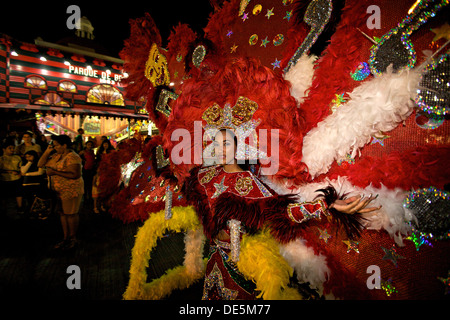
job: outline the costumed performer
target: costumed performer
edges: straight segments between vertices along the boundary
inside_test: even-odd
[[[330,215],[330,210],[350,215],[355,215],[355,227],[358,223],[356,218],[358,214],[371,212],[380,208],[368,206],[373,199],[372,197],[364,198],[357,196],[342,200],[332,196],[333,190],[321,190],[329,197],[322,197],[311,203],[296,203],[290,196],[280,196],[268,187],[253,173],[248,163],[239,164],[235,153],[238,149],[238,139],[231,128],[223,128],[215,134],[214,145],[215,159],[218,164],[204,168],[193,170],[191,180],[186,184],[192,192],[186,192],[189,199],[196,200],[198,213],[203,224],[204,232],[210,241],[210,251],[206,268],[206,273],[202,298],[211,300],[220,299],[253,299],[257,297],[257,292],[255,283],[243,275],[238,268],[239,249],[242,233],[254,234],[266,224],[273,227],[280,223],[289,225],[293,228],[307,228],[309,219],[320,219]],[[232,218],[237,216],[243,217],[242,222]],[[252,211],[243,211],[249,206],[253,207]],[[241,208],[242,212],[234,212]],[[251,165],[253,169],[258,166]]]

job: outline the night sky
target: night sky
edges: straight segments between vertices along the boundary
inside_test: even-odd
[[[12,0],[1,4],[0,32],[8,35],[20,41],[34,43],[34,39],[40,37],[45,41],[54,42],[74,34],[74,30],[69,30],[65,24],[70,15],[66,12],[69,5],[76,4],[81,8],[81,16],[86,16],[91,22],[94,28],[95,41],[107,49],[111,56],[118,57],[119,52],[123,46],[123,41],[129,37],[129,19],[141,17],[147,12],[152,16],[160,30],[163,40],[163,46],[167,45],[166,41],[173,27],[180,22],[189,24],[194,31],[199,32],[206,26],[209,15],[213,10],[208,0],[197,0],[193,1],[179,0],[168,0],[156,1],[152,0],[140,1],[133,0],[116,2],[112,1],[107,2],[89,1],[68,1],[50,2],[44,1],[24,2]]]

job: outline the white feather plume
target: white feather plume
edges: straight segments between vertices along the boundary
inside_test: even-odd
[[[201,228],[194,230],[190,230],[186,232],[184,237],[185,247],[185,251],[184,264],[189,274],[197,276],[203,275],[205,266],[203,259],[203,250],[205,241],[205,237]]]
[[[318,57],[314,55],[302,55],[299,59],[297,63],[284,75],[285,80],[287,80],[292,84],[290,92],[292,96],[296,99],[298,104],[301,104],[307,95],[307,89],[311,87],[312,82],[314,73],[314,64]]]
[[[263,181],[279,194],[295,194],[299,202],[305,202],[314,200],[320,194],[316,190],[327,187],[329,185],[333,186],[340,195],[345,194],[349,197],[357,195],[362,195],[367,197],[371,195],[376,198],[370,202],[370,206],[376,207],[381,206],[379,210],[363,215],[366,220],[364,227],[371,230],[386,230],[399,246],[403,245],[403,237],[409,235],[412,230],[411,224],[418,222],[412,212],[403,206],[403,202],[409,192],[399,188],[389,189],[382,184],[380,189],[370,185],[364,188],[355,187],[346,177],[340,177],[334,180],[327,179],[323,182],[309,183],[301,186],[296,189],[288,189],[284,186],[280,184],[276,184],[263,176]]]
[[[356,88],[349,95],[351,99],[322,121],[305,136],[303,143],[303,162],[308,166],[310,174],[314,177],[327,172],[334,160],[344,159],[347,154],[351,153],[353,159],[359,149],[371,141],[372,136],[380,132],[387,132],[392,130],[412,113],[414,105],[412,100],[416,96],[422,67],[411,70],[404,70],[394,74],[391,67],[380,76],[376,77]]]
[[[370,185],[365,188],[359,188],[354,186],[344,177],[340,177],[335,180],[327,180],[323,182],[313,183],[306,184],[295,189],[289,189],[285,186],[274,182],[265,177],[261,179],[278,194],[296,194],[297,198],[299,202],[311,201],[320,194],[315,190],[327,187],[329,185],[333,186],[339,194],[348,194],[348,197],[359,195],[369,196],[371,193],[374,198],[377,194],[379,196],[371,202],[371,206],[382,206],[379,210],[363,215],[366,220],[364,226],[366,229],[377,230],[385,230],[394,240],[399,246],[403,246],[403,237],[411,233],[411,222],[416,222],[414,215],[407,209],[403,207],[403,202],[408,193],[404,190],[398,188],[391,190],[382,185],[381,188],[376,188]],[[326,257],[314,253],[313,249],[308,247],[305,240],[299,238],[286,244],[280,245],[280,252],[292,268],[296,271],[299,282],[304,283],[309,282],[310,286],[322,294],[323,290],[323,283],[332,275],[327,265]],[[332,295],[326,298],[333,299]]]
[[[309,283],[310,287],[317,290],[321,296],[323,292],[323,284],[327,279],[330,274],[330,271],[326,263],[326,257],[322,255],[316,255],[313,249],[307,246],[304,240],[300,239],[297,239],[286,244],[280,245],[280,253],[294,270],[296,271],[298,279],[300,283]]]

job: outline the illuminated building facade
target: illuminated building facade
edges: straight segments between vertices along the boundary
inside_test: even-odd
[[[92,27],[88,32],[77,32],[84,37],[76,37],[64,44],[46,42],[38,37],[33,44],[18,41],[0,33],[0,111],[3,130],[13,130],[14,123],[18,124],[20,119],[37,117],[37,127],[46,133],[76,135],[78,128],[84,128],[86,135],[95,137],[105,135],[114,139],[121,138],[130,127],[136,124],[147,128],[147,116],[145,112],[144,103],[127,100],[124,96],[125,89],[119,81],[126,75],[122,70],[123,60],[106,55],[86,46],[93,42]]]

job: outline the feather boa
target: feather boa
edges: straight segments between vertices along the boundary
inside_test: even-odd
[[[350,92],[354,86],[359,84],[352,79],[350,75],[361,61],[366,61],[365,54],[368,54],[371,43],[361,35],[357,28],[366,30],[367,13],[366,12],[368,4],[364,1],[352,0],[347,0],[341,14],[340,20],[332,37],[329,44],[315,66],[315,71],[313,81],[308,95],[298,112],[305,118],[305,123],[303,129],[308,132],[324,119],[330,115],[330,104],[335,95]],[[369,36],[373,31],[368,30]]]
[[[299,238],[286,244],[280,245],[280,253],[293,269],[296,271],[297,277],[300,283],[307,283],[321,295],[323,294],[323,284],[331,274],[331,272],[326,262],[326,257],[321,254],[316,255],[313,249],[307,246],[306,242]]]
[[[123,296],[124,300],[146,299],[153,300],[160,299],[168,295],[176,288],[181,289],[186,288],[204,275],[204,262],[202,258],[204,240],[195,211],[192,207],[172,207],[173,217],[166,221],[164,210],[152,215],[138,231],[135,244],[132,250],[132,256],[130,270],[130,278],[128,286]],[[157,240],[163,236],[165,232],[170,231],[180,232],[188,230],[185,240],[186,246],[186,253],[183,266],[179,266],[168,271],[160,278],[147,283],[147,269],[152,249],[156,246]]]
[[[219,50],[224,52],[228,50],[225,49],[225,33],[223,32],[236,18],[238,11],[238,5],[240,0],[232,0],[230,1],[225,1],[222,6],[222,8],[211,15],[209,19],[208,24],[204,29],[205,35],[209,39],[217,46]]]
[[[183,193],[187,195],[187,201],[195,207],[203,226],[204,232],[208,239],[212,239],[216,236],[218,231],[226,228],[228,221],[234,219],[241,221],[252,235],[267,225],[270,226],[272,234],[276,239],[282,243],[286,243],[297,238],[302,231],[310,225],[314,223],[314,219],[307,223],[299,224],[291,220],[287,214],[287,208],[289,204],[298,202],[294,194],[280,193],[270,197],[254,199],[244,198],[228,192],[221,194],[216,201],[214,210],[211,210],[208,200],[204,192],[203,187],[199,184],[197,175],[199,168],[194,168],[191,172],[190,178],[186,179],[183,189]],[[359,215],[345,215],[341,214],[335,210],[330,210],[331,215],[336,223],[345,227],[348,237],[352,238],[359,233],[360,219]],[[336,199],[325,197],[325,200],[329,206]],[[315,197],[325,194],[318,192]],[[325,186],[321,189],[327,190],[329,186]]]
[[[356,155],[357,151],[370,141],[372,136],[380,132],[387,132],[392,130],[412,113],[414,104],[411,99],[415,97],[422,68],[395,73],[390,69],[383,75],[361,85],[350,94],[351,100],[342,106],[320,123],[306,135],[303,144],[303,162],[308,166],[311,176],[316,176],[327,172],[333,161],[345,158],[347,154],[351,152],[353,159]]]
[[[165,220],[164,211],[153,214],[138,231],[134,248],[133,246],[129,283],[123,296],[124,300],[136,300],[145,299],[154,300],[166,297],[175,289],[183,289],[188,287],[204,275],[205,261],[202,257],[205,237],[204,239],[197,216],[192,207],[174,207],[172,219]],[[238,267],[245,277],[255,281],[257,290],[261,292],[259,296],[267,300],[303,299],[296,289],[287,287],[293,270],[279,253],[278,242],[266,230],[253,236],[244,235],[241,244],[241,253]],[[168,230],[177,232],[186,231],[185,240],[185,247],[186,253],[183,265],[169,270],[160,278],[147,282],[147,269],[151,253],[157,242]]]
[[[302,104],[304,99],[307,94],[307,90],[311,85],[314,73],[314,64],[317,59],[317,57],[313,55],[309,56],[303,54],[298,61],[284,76],[286,80],[290,81],[292,86],[290,91],[292,96],[296,99],[299,104]]]
[[[257,297],[266,300],[301,300],[302,296],[294,289],[287,286],[293,273],[293,270],[280,254],[278,243],[270,234],[270,230],[266,230],[253,236],[244,235],[241,242],[241,251],[240,258],[237,265],[242,274],[248,279],[252,279],[256,284],[256,290],[262,292]]]
[[[310,221],[300,224],[291,220],[288,216],[287,209],[288,205],[294,203],[299,202],[294,195],[275,195],[271,197],[258,199],[250,199],[238,196],[231,193],[224,193],[218,197],[215,204],[214,217],[208,218],[209,221],[208,226],[214,230],[220,230],[225,228],[228,221],[234,219],[241,221],[251,234],[267,226],[271,229],[272,236],[282,243],[286,243],[297,238],[309,227],[318,223],[322,219],[311,219]],[[338,229],[342,228],[348,237],[352,239],[358,236],[362,228],[361,221],[361,216],[358,214],[350,215],[344,214],[334,209],[329,209],[330,216]],[[332,186],[326,186],[320,189],[316,196],[324,196],[324,201],[330,206],[337,198],[337,194]]]
[[[416,219],[412,213],[407,209],[403,207],[403,202],[409,191],[398,188],[391,190],[382,185],[379,189],[371,185],[362,188],[355,186],[345,177],[340,177],[334,180],[325,179],[325,181],[307,184],[301,186],[296,189],[289,189],[266,178],[262,180],[276,192],[280,194],[290,194],[295,196],[299,202],[311,201],[318,196],[317,190],[330,185],[340,194],[345,194],[349,197],[357,195],[363,195],[368,196],[371,194],[378,197],[371,202],[371,206],[381,206],[381,208],[373,213],[363,215],[363,226],[367,229],[387,231],[399,246],[403,246],[403,237],[408,236],[411,232],[411,223],[415,223]]]
[[[341,176],[346,176],[348,180],[356,186],[363,188],[370,184],[379,188],[383,185],[390,189],[399,188],[404,190],[408,190],[432,186],[442,189],[449,182],[450,170],[448,163],[450,156],[450,146],[446,145],[424,145],[418,147],[401,151],[395,151],[390,153],[379,159],[369,156],[364,156],[347,168],[341,167],[334,163],[327,175],[328,178],[335,179]]]

